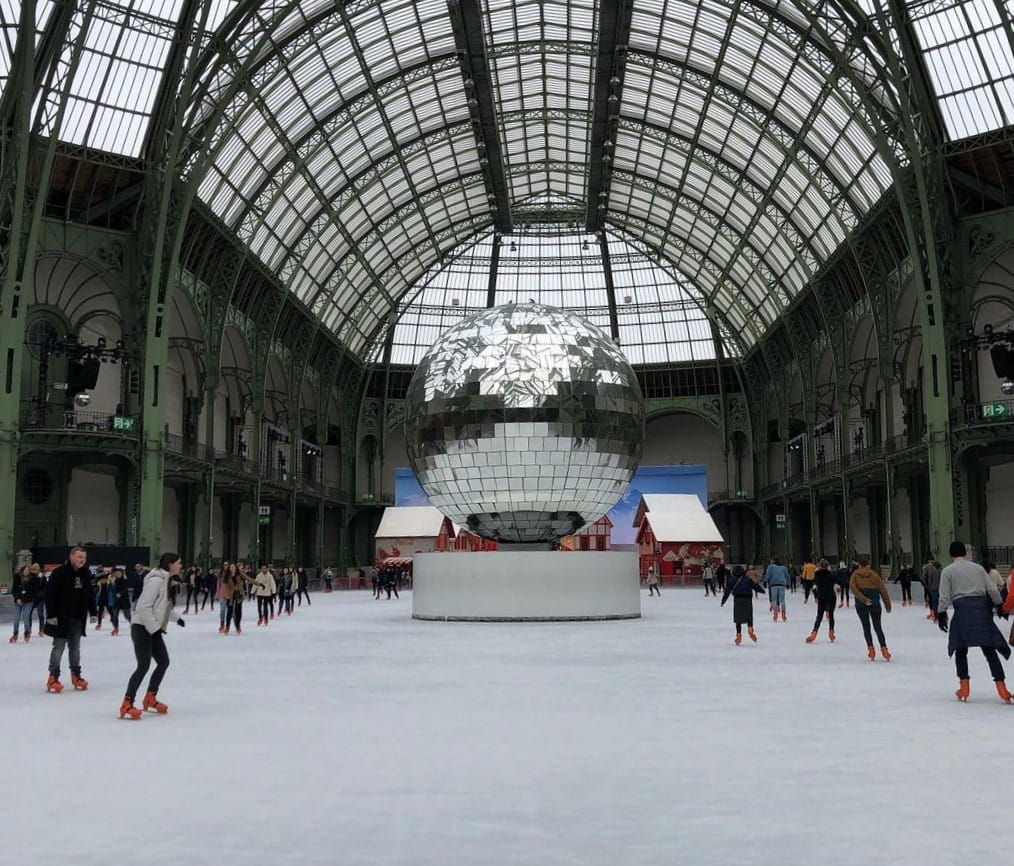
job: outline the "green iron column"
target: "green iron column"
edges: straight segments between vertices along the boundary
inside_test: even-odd
[[[14,52],[0,105],[3,139],[0,149],[0,267],[3,271],[0,286],[0,566],[8,577],[12,571],[16,555],[14,530],[17,489],[17,473],[20,427],[19,416],[22,360],[30,282],[34,273],[36,243],[31,231],[31,209],[27,182],[31,139],[31,108],[34,97],[36,0],[22,0]]]
[[[316,567],[318,574],[328,565],[326,554],[325,537],[325,504],[323,499],[319,499],[316,504],[316,528],[315,549]]]
[[[210,568],[212,558],[214,509],[214,496],[216,469],[215,463],[213,459],[204,479],[203,489],[206,511],[205,518],[200,527],[201,538],[200,543],[199,562],[204,570]],[[217,375],[209,372],[204,384],[204,404],[205,424],[204,443],[208,449],[214,450],[215,434],[215,405],[219,381]]]

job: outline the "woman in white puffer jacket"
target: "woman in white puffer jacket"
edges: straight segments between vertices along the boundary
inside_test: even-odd
[[[159,566],[145,575],[141,592],[136,603],[131,626],[131,633],[137,664],[136,668],[130,678],[120,710],[120,718],[139,719],[143,711],[133,706],[137,691],[154,658],[157,666],[151,676],[142,706],[142,710],[153,710],[161,714],[168,712],[168,707],[156,699],[157,692],[169,664],[169,657],[164,641],[164,635],[172,613],[174,599],[170,585],[173,580],[177,579],[182,567],[182,561],[179,555],[174,553],[164,553],[160,559]],[[184,626],[184,620],[177,619],[177,625]]]

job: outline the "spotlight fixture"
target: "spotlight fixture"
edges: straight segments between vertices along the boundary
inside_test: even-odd
[[[79,407],[84,408],[91,404],[91,395],[86,392],[80,392],[74,398],[74,403]]]
[[[1000,387],[1003,394],[1008,395],[1014,395],[1014,382],[1010,379],[1006,379],[1001,382]]]

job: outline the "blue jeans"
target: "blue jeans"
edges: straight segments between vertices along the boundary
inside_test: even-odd
[[[783,585],[771,585],[769,588],[770,599],[775,611],[785,611],[785,603],[786,587]]]
[[[15,604],[14,608],[13,629],[13,635],[17,637],[19,630],[19,623],[23,622],[24,626],[24,633],[30,636],[32,632],[32,616],[34,609],[34,602],[27,602],[22,604]]]

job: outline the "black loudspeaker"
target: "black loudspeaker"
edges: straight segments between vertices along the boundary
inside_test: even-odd
[[[76,395],[82,391],[94,389],[99,375],[100,363],[99,359],[87,359],[80,361],[72,361],[69,366],[68,372],[67,391]]]

